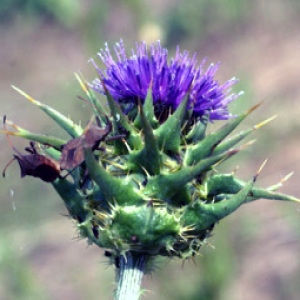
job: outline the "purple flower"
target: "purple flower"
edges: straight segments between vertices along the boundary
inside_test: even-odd
[[[150,45],[148,50],[146,43],[137,43],[135,52],[132,48],[132,52],[129,58],[126,54],[125,47],[122,40],[114,45],[114,51],[117,59],[114,59],[107,44],[104,50],[100,50],[98,55],[107,68],[102,70],[92,61],[108,90],[115,100],[118,101],[123,109],[129,111],[137,103],[137,99],[144,100],[148,90],[152,84],[152,93],[155,113],[159,115],[165,110],[170,111],[174,111],[179,105],[187,93],[189,93],[188,108],[192,113],[193,118],[198,118],[207,115],[210,121],[230,118],[232,116],[228,111],[228,104],[239,96],[241,93],[237,94],[231,93],[231,87],[238,81],[234,78],[221,85],[213,78],[219,66],[212,64],[205,70],[203,69],[205,60],[198,67],[195,55],[191,58],[186,50],[181,53],[178,46],[174,57],[168,61],[168,54],[167,49],[162,47],[159,42]],[[94,90],[103,94],[104,90],[100,79],[95,79],[91,85]]]

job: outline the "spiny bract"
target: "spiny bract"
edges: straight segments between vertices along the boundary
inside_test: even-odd
[[[215,167],[242,150],[245,146],[235,148],[238,143],[269,120],[227,138],[233,131],[257,106],[233,118],[228,111],[228,104],[240,94],[230,94],[230,87],[237,81],[233,79],[221,85],[213,78],[218,66],[212,65],[205,71],[203,63],[198,67],[194,56],[190,59],[188,53],[177,50],[174,58],[169,61],[167,51],[158,43],[151,45],[149,51],[144,43],[138,43],[130,58],[126,56],[122,41],[115,46],[116,62],[107,47],[98,54],[106,66],[104,71],[93,62],[100,77],[89,85],[80,75],[76,76],[93,109],[95,116],[87,127],[83,128],[53,109],[35,100],[15,87],[15,89],[57,122],[72,137],[69,141],[29,132],[7,120],[6,124],[15,130],[2,132],[22,137],[39,144],[42,154],[60,163],[62,174],[51,183],[64,201],[70,215],[77,223],[80,234],[92,243],[109,250],[110,256],[117,257],[129,251],[152,256],[159,255],[186,258],[196,255],[216,223],[234,211],[242,204],[260,198],[299,201],[293,197],[273,191],[281,184],[266,189],[254,188],[256,176],[248,182],[241,181],[232,174],[220,174],[215,171]],[[212,133],[206,134],[207,123],[221,119],[229,120],[224,126]],[[95,92],[106,95],[106,104],[96,99]]]

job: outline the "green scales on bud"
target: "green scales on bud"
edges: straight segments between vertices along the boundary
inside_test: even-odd
[[[236,128],[258,105],[229,121],[225,125],[214,132],[206,135],[207,120],[201,119],[188,127],[187,96],[175,110],[169,112],[161,123],[155,117],[151,88],[144,102],[137,103],[136,114],[131,120],[122,110],[106,88],[107,105],[103,105],[96,97],[85,81],[77,75],[80,84],[93,108],[97,125],[93,119],[86,128],[82,128],[52,108],[42,104],[18,89],[13,87],[32,103],[40,108],[71,136],[69,141],[50,136],[30,132],[8,121],[6,123],[12,130],[1,130],[4,134],[17,136],[33,141],[39,145],[40,159],[44,157],[60,164],[61,174],[53,179],[51,183],[64,202],[70,215],[76,222],[81,235],[100,247],[110,250],[111,255],[116,258],[125,255],[127,251],[150,256],[159,255],[173,257],[188,258],[198,253],[201,246],[209,235],[215,224],[245,203],[261,198],[299,202],[297,198],[275,192],[281,183],[265,189],[255,187],[255,181],[260,171],[248,182],[241,181],[232,174],[220,174],[215,172],[215,168],[229,158],[244,149],[251,141],[240,147],[235,146],[241,141],[272,118],[228,138]],[[92,129],[98,131],[98,138],[93,137]]]

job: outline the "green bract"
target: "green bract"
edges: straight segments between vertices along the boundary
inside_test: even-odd
[[[111,255],[116,258],[129,252],[152,256],[160,255],[171,257],[189,258],[197,253],[216,223],[237,209],[240,205],[261,198],[300,202],[297,198],[275,192],[276,185],[266,189],[256,188],[254,184],[258,173],[248,182],[241,181],[232,174],[220,174],[215,171],[217,166],[249,145],[235,148],[238,143],[269,120],[232,136],[227,138],[236,128],[257,106],[230,120],[224,126],[212,133],[206,135],[207,120],[203,118],[191,121],[187,108],[187,98],[181,102],[177,109],[170,111],[161,123],[155,118],[151,89],[143,103],[137,103],[137,112],[133,120],[123,110],[106,89],[107,102],[104,106],[95,96],[93,92],[82,78],[77,76],[99,122],[97,126],[101,129],[107,126],[112,126],[111,132],[105,138],[94,141],[89,129],[81,127],[48,106],[44,105],[17,89],[25,97],[40,108],[68,133],[75,146],[68,151],[68,142],[54,137],[31,133],[7,121],[7,125],[13,127],[13,131],[3,130],[5,134],[19,136],[38,143],[43,152],[39,155],[50,157],[58,162],[63,158],[75,160],[75,168],[65,171],[51,183],[65,203],[70,216],[76,221],[81,236],[87,238],[89,242],[110,250]],[[83,163],[76,164],[79,155],[83,155]]]

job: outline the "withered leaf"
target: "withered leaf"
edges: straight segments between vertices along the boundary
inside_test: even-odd
[[[31,176],[39,178],[46,182],[52,182],[57,179],[60,175],[61,169],[59,163],[53,159],[41,154],[37,153],[32,142],[30,148],[24,148],[31,154],[23,154],[14,148],[13,148],[17,154],[13,154],[13,159],[7,164],[2,173],[3,177],[5,177],[5,173],[8,166],[15,160],[17,161],[20,167],[21,174],[21,178],[27,176]]]
[[[92,150],[96,150],[99,146],[100,142],[104,140],[111,131],[112,130],[112,126],[108,119],[107,120],[108,125],[103,128],[100,127],[99,124],[95,125],[92,121],[88,124],[81,136],[73,139],[68,142],[63,146],[60,161],[59,161],[61,169],[65,170],[68,169],[68,170],[73,169],[80,165],[84,162],[84,147]]]

